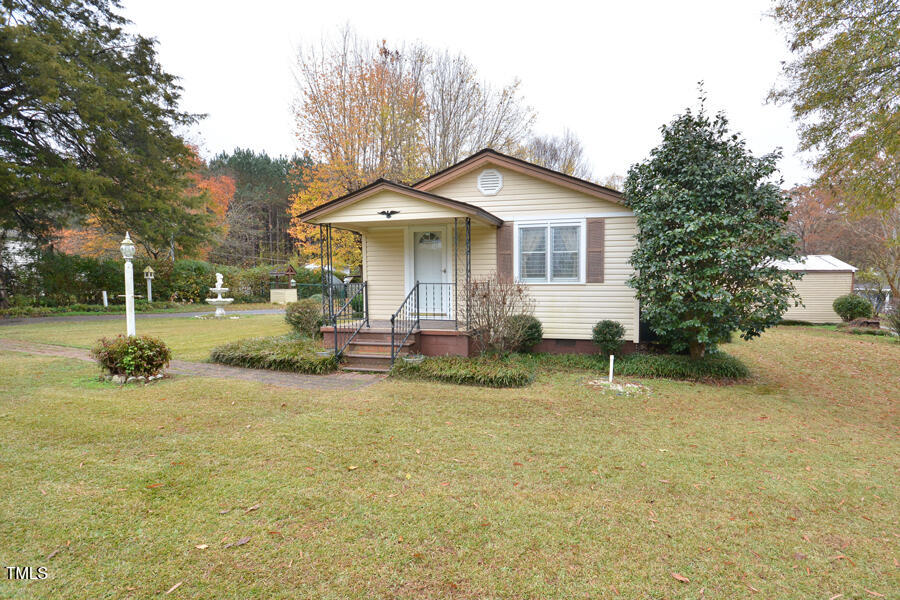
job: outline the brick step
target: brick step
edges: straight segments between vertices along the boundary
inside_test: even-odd
[[[390,354],[374,354],[354,352],[345,352],[343,356],[342,368],[346,369],[369,368],[373,368],[385,370],[390,370]]]
[[[351,352],[365,354],[373,354],[390,356],[392,345],[389,341],[377,341],[361,340],[354,338],[348,345],[347,351]],[[415,341],[410,339],[405,342],[398,350],[399,355],[406,355],[412,353],[415,347]]]
[[[341,364],[341,370],[346,371],[358,372],[365,373],[387,373],[391,370],[389,366],[385,367],[366,367],[351,365],[345,365]]]

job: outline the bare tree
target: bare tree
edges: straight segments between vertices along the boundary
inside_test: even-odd
[[[427,107],[423,125],[424,137],[425,165],[430,172],[437,171],[457,162],[466,156],[482,148],[489,147],[502,152],[513,152],[528,135],[535,116],[532,109],[525,105],[519,94],[518,79],[498,90],[478,80],[477,68],[462,54],[453,55],[446,51],[442,53],[431,53],[423,82]]]
[[[591,176],[591,168],[585,156],[583,145],[578,137],[570,130],[566,129],[561,137],[551,136],[534,136],[520,149],[519,153],[524,159],[553,170],[588,180]]]

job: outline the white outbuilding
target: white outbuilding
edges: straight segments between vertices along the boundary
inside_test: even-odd
[[[794,283],[795,288],[801,297],[804,306],[790,307],[783,317],[786,320],[793,320],[817,323],[837,323],[842,319],[835,313],[832,306],[835,299],[846,294],[853,293],[854,277],[857,268],[830,255],[807,255],[796,261],[775,261],[779,268],[802,273],[802,278]]]

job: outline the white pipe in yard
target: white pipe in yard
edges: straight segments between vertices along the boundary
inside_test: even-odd
[[[610,355],[609,376],[609,383],[611,384],[613,381],[613,373],[615,357],[614,355]]]

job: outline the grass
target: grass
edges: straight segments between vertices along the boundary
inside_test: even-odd
[[[173,352],[174,358],[185,360],[206,360],[213,347],[238,339],[283,334],[289,331],[282,315],[242,315],[239,319],[207,320],[188,318],[155,318],[137,319],[136,324],[137,333],[161,338]],[[105,336],[110,337],[125,332],[124,316],[122,320],[83,321],[0,325],[0,338],[7,338],[85,348],[91,348],[98,339]]]
[[[573,598],[577,597],[668,598],[876,598],[865,590],[890,597],[898,587],[897,566],[900,346],[813,328],[781,327],[750,343],[738,342],[726,348],[750,367],[755,379],[727,387],[644,379],[651,392],[639,397],[616,396],[584,384],[596,375],[586,371],[543,371],[529,388],[501,390],[390,380],[353,392],[301,392],[243,381],[177,378],[150,385],[121,388],[97,382],[95,366],[81,362],[0,352],[0,518],[2,564],[48,566],[49,580],[28,582],[0,581],[0,598],[157,597],[181,583],[167,598]],[[247,544],[225,547],[248,536]]]
[[[316,352],[323,349],[322,344],[313,339],[298,337],[295,333],[286,335],[252,338],[228,343],[213,348],[210,355],[210,361],[228,365],[311,374],[324,374],[338,370],[338,361],[332,352],[327,356],[317,356]]]

